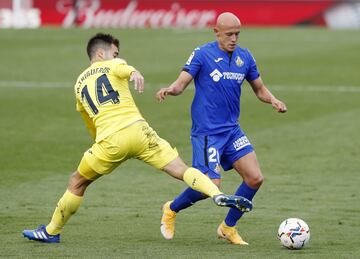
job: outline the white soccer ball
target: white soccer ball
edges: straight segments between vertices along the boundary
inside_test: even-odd
[[[300,249],[302,248],[309,242],[310,238],[310,230],[308,226],[303,220],[296,218],[288,218],[281,223],[278,230],[278,238],[283,246],[284,246],[290,249]]]

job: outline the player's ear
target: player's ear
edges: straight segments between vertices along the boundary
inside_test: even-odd
[[[213,27],[215,28],[213,29],[216,36],[219,36],[219,29],[217,27]]]
[[[105,50],[103,48],[99,48],[96,52],[96,56],[102,60],[105,58]]]

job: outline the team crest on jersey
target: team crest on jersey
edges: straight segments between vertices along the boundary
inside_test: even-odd
[[[239,56],[237,56],[235,62],[238,67],[239,67],[243,66],[244,62]]]

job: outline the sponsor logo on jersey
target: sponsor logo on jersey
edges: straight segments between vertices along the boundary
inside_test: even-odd
[[[246,136],[243,136],[241,137],[234,142],[233,141],[233,145],[236,151],[240,150],[246,146],[251,145],[251,144],[247,138]]]
[[[223,75],[224,79],[235,80],[240,82],[244,80],[245,75],[241,73],[229,72],[223,72]]]
[[[238,55],[235,60],[236,65],[239,67],[243,66],[244,62]]]
[[[220,57],[220,58],[215,59],[214,61],[217,63],[223,60],[224,59]]]
[[[221,78],[228,80],[235,80],[239,83],[240,83],[244,80],[245,76],[245,75],[241,73],[229,72],[225,72],[221,73],[218,69],[214,69],[210,74],[214,82],[218,82]]]
[[[215,69],[215,71],[214,69],[210,75],[212,77],[213,81],[218,82],[221,78],[223,76],[221,72],[219,70]]]

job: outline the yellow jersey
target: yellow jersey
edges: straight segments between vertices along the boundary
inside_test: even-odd
[[[134,67],[127,65],[126,61],[116,58],[111,60],[93,63],[90,67],[80,74],[75,85],[76,105],[77,111],[81,112],[86,111],[90,118],[96,130],[96,136],[95,141],[98,142],[113,133],[134,123],[135,121],[144,120],[135,103],[129,89],[128,83],[131,72],[136,71]]]

